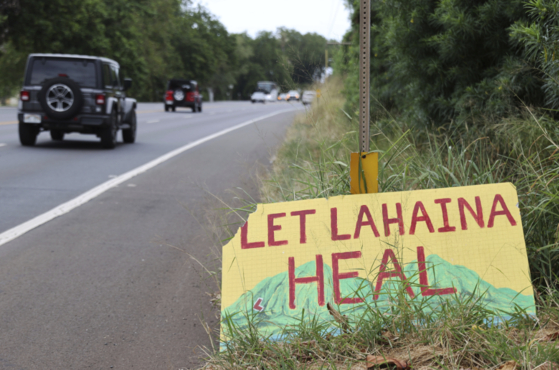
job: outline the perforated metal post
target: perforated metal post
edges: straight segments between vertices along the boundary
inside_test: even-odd
[[[369,131],[369,122],[370,112],[369,108],[370,100],[370,38],[370,0],[360,0],[360,85],[360,106],[359,110],[360,128],[360,152],[369,152],[369,140],[370,136]]]

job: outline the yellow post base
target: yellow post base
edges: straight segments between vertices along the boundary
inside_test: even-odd
[[[350,184],[350,190],[352,194],[378,193],[378,152],[373,152],[371,153],[351,153],[350,164],[350,175],[351,179]]]

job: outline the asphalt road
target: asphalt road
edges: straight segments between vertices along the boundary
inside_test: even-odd
[[[226,212],[218,209],[237,200],[231,190],[240,187],[250,196],[258,197],[255,174],[268,164],[294,116],[302,108],[299,104],[277,103],[264,105],[241,102],[204,104],[204,112],[193,114],[187,108],[173,113],[163,113],[162,104],[139,104],[137,144],[119,144],[115,150],[103,150],[94,136],[71,134],[62,142],[52,142],[47,132],[41,134],[35,147],[21,147],[18,142],[15,109],[0,108],[0,236],[7,231],[111,179],[185,145],[245,122],[277,112],[281,113],[234,130],[196,146],[110,189],[86,203],[0,246],[0,369],[188,369],[200,364],[200,346],[211,346],[204,322],[216,329],[217,317],[208,296],[219,289],[197,261],[213,271],[218,267],[219,222]]]

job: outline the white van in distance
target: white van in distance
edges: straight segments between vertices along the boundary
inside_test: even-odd
[[[274,82],[265,81],[257,82],[257,87],[256,91],[252,94],[251,99],[252,103],[260,102],[264,103],[269,102],[273,102],[277,101],[279,90],[277,86]]]

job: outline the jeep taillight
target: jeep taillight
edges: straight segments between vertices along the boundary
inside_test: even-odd
[[[187,92],[186,95],[186,101],[193,102],[195,101],[195,93],[193,92]]]
[[[103,94],[97,94],[95,100],[97,105],[104,105],[105,103],[105,95]]]
[[[166,93],[166,95],[165,100],[169,101],[173,101],[173,92],[172,90],[168,90]]]
[[[30,93],[27,91],[21,91],[20,93],[20,97],[21,101],[25,101],[26,102],[30,100]]]

